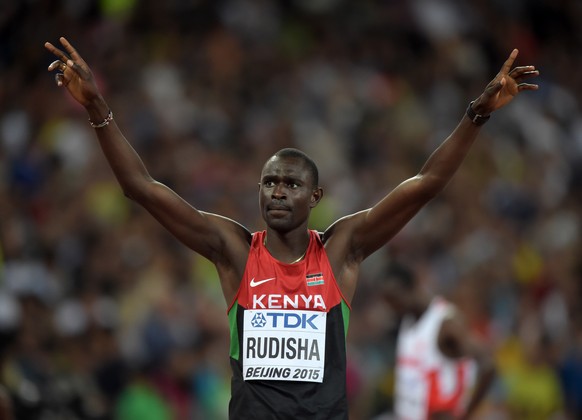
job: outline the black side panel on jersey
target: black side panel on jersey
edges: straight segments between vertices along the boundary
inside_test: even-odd
[[[229,406],[229,419],[234,420],[348,420],[348,405],[346,395],[346,333],[341,302],[329,310],[327,318],[326,351],[325,356],[324,379],[323,383],[291,381],[265,380],[249,381],[243,381],[241,361],[230,358],[231,367],[233,374],[231,385],[232,396]],[[243,338],[242,329],[245,309],[238,305],[237,312],[237,322],[239,349],[243,348],[242,342]]]

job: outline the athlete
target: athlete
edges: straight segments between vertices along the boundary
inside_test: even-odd
[[[230,359],[233,375],[229,412],[232,419],[348,419],[346,392],[346,335],[351,301],[356,285],[360,263],[394,236],[424,205],[444,188],[464,159],[484,123],[492,112],[506,105],[520,92],[538,88],[525,80],[539,73],[533,66],[512,67],[519,51],[514,50],[482,94],[470,104],[465,115],[449,137],[434,152],[418,174],[403,182],[373,207],[340,219],[320,234],[307,229],[310,212],[321,200],[324,190],[319,186],[317,168],[311,159],[296,149],[281,150],[268,159],[261,171],[259,187],[259,205],[267,229],[254,234],[236,221],[195,208],[166,186],[152,178],[138,155],[117,126],[112,112],[98,89],[90,68],[66,38],[60,38],[64,51],[47,42],[44,46],[58,58],[47,69],[55,72],[56,85],[64,87],[87,111],[103,152],[126,196],[140,204],[180,241],[215,264],[228,310],[231,329]]]
[[[396,418],[400,420],[424,420],[469,419],[475,412],[485,396],[495,376],[494,362],[492,355],[467,328],[463,316],[453,304],[440,296],[432,296],[409,267],[399,264],[391,264],[385,276],[379,283],[383,296],[396,312],[402,317],[396,347],[396,362],[394,392],[394,410]]]

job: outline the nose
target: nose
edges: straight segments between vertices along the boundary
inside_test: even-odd
[[[286,193],[284,184],[283,183],[279,183],[274,186],[274,187],[272,191],[272,197],[277,199],[281,199],[286,197]]]

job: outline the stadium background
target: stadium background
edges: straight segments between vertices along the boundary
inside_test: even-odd
[[[396,256],[412,262],[433,291],[457,301],[472,327],[496,355],[500,374],[484,405],[481,418],[520,419],[582,418],[582,265],[580,260],[582,132],[581,96],[582,4],[579,0],[408,0],[167,0],[2,0],[0,15],[0,235],[2,250],[0,289],[1,381],[14,392],[21,419],[144,419],[225,419],[229,394],[227,311],[213,267],[178,243],[144,211],[124,198],[98,148],[84,111],[57,87],[46,69],[53,59],[42,44],[66,36],[91,66],[122,130],[140,153],[151,173],[199,208],[234,218],[253,230],[261,228],[256,185],[264,159],[283,146],[295,146],[309,153],[318,164],[326,196],[311,218],[311,227],[321,229],[340,216],[368,207],[404,179],[416,173],[428,155],[458,123],[469,101],[479,94],[515,46],[521,50],[516,64],[535,64],[541,73],[538,92],[527,92],[491,118],[454,181],[387,246],[365,262],[354,301],[348,341],[350,403],[354,420],[371,418],[390,408],[395,318],[378,300],[373,285],[385,261]],[[7,346],[12,329],[19,333]]]

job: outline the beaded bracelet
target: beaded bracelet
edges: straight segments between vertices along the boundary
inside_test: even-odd
[[[92,122],[89,118],[89,124],[90,124],[92,128],[102,128],[108,125],[113,119],[113,114],[111,110],[109,110],[109,112],[106,118],[100,123],[96,123]]]

